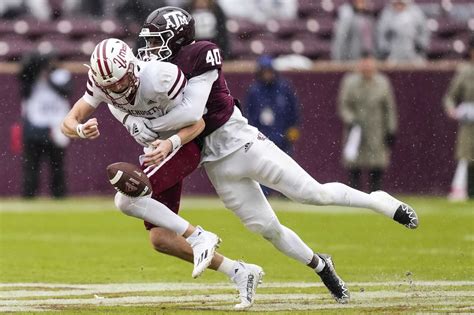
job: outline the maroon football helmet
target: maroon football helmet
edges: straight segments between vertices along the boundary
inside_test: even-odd
[[[195,22],[192,16],[186,11],[177,7],[167,6],[155,10],[148,16],[141,30],[139,36],[145,39],[146,46],[138,49],[138,57],[142,60],[168,60],[178,52],[180,48],[193,42],[195,37]]]

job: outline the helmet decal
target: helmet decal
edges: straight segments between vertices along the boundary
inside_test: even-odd
[[[188,25],[189,23],[187,17],[180,11],[172,11],[172,12],[164,14],[163,16],[167,22],[166,27],[168,29],[172,28],[176,30],[177,30],[183,25]]]

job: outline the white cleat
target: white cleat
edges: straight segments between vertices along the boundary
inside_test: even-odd
[[[241,261],[238,261],[234,268],[235,275],[231,279],[234,283],[236,287],[239,292],[240,303],[235,305],[234,308],[237,310],[242,310],[250,308],[254,302],[256,290],[259,284],[262,283],[262,279],[265,274],[260,266],[252,264],[248,264]]]
[[[389,194],[383,191],[375,191],[370,194],[388,203],[389,207],[393,212],[393,217],[392,215],[393,220],[401,224],[410,229],[416,229],[419,224],[419,220],[416,213],[413,208],[406,204],[400,201]]]
[[[198,231],[196,236],[190,235],[186,240],[191,246],[193,250],[194,262],[194,268],[192,273],[192,277],[195,278],[199,277],[209,266],[215,254],[216,249],[221,241],[219,237],[215,234],[204,230],[199,226],[196,227],[197,231]]]

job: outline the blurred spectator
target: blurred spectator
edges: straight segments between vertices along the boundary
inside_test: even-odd
[[[467,196],[472,199],[474,196],[474,36],[470,41],[469,57],[470,61],[468,64],[460,66],[450,85],[444,100],[444,108],[449,118],[459,121],[459,129],[457,135],[457,141],[456,156],[460,166],[457,172],[466,173],[462,166],[464,164],[467,168],[467,176],[459,175],[461,183],[467,184],[456,185],[455,180],[453,182],[454,186],[450,197],[453,199],[465,199],[466,195],[466,191],[460,191],[455,189],[459,187],[467,186]]]
[[[230,51],[228,39],[228,34],[226,26],[227,19],[224,13],[218,4],[213,0],[193,0],[190,6],[184,9],[192,15],[195,20],[195,38],[198,40],[208,40],[217,44],[223,53],[225,59],[229,58],[230,54]]]
[[[249,20],[255,23],[264,24],[270,19],[283,20],[293,20],[297,18],[298,3],[297,0],[220,0],[219,3],[226,15],[231,18],[240,18]]]
[[[375,53],[376,46],[375,43],[375,25],[371,10],[371,0],[352,0],[352,2],[341,6],[338,11],[338,18],[336,22],[331,51],[331,58],[338,61],[353,60],[357,60],[361,58],[363,52]]]
[[[344,124],[346,139],[343,155],[343,164],[349,171],[349,185],[357,189],[361,188],[360,178],[363,170],[368,170],[370,191],[380,190],[384,171],[389,164],[389,149],[394,145],[397,128],[397,120],[396,107],[391,84],[386,76],[377,71],[375,59],[369,54],[365,54],[358,64],[358,71],[346,75],[343,79],[340,90],[338,112]]]
[[[247,116],[250,124],[256,127],[280,148],[288,154],[291,155],[293,151],[293,145],[298,139],[300,134],[298,128],[299,104],[294,91],[289,82],[282,78],[278,72],[274,69],[271,57],[265,55],[260,57],[257,61],[256,82],[249,89],[246,101],[246,106]],[[263,187],[264,192],[267,196],[271,190]]]
[[[294,90],[287,80],[283,79],[279,73],[273,68],[273,61],[271,57],[265,55],[260,57],[257,61],[256,82],[249,89],[247,96],[247,100],[246,107],[250,124],[256,127],[280,148],[288,154],[292,154],[292,144],[299,138],[298,121],[298,110],[299,104]]]
[[[251,125],[256,127],[283,151],[289,155],[293,154],[293,144],[299,139],[300,135],[298,127],[299,106],[294,89],[289,82],[283,79],[273,66],[273,59],[269,56],[263,55],[257,59],[257,70],[255,74],[256,80],[247,93],[247,103],[246,105],[247,117]],[[269,188],[262,186],[262,190],[266,196],[270,195],[271,190]]]
[[[55,69],[55,58],[51,55],[42,55],[38,53],[34,53],[25,57],[19,74],[20,88],[22,103],[23,131],[23,163],[24,172],[23,197],[34,197],[37,193],[41,159],[45,156],[49,159],[51,179],[50,187],[53,197],[63,197],[66,192],[63,162],[66,147],[70,141],[60,132],[60,124],[70,107],[66,97],[71,91],[71,73],[63,69]]]
[[[419,62],[423,61],[425,53],[428,47],[430,34],[428,30],[425,16],[418,6],[410,0],[391,0],[391,3],[384,8],[378,23],[377,36],[377,40],[379,52],[382,59],[388,58],[389,61],[400,62]]]
[[[55,14],[54,10],[51,5],[51,4],[56,5],[56,0],[54,2],[50,3],[49,0],[0,0],[0,17],[7,19],[14,19],[24,15],[30,15],[34,17],[39,20],[45,21],[46,20],[53,19]]]

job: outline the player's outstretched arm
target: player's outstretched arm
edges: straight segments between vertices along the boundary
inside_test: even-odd
[[[81,98],[75,103],[73,107],[66,116],[63,121],[61,127],[61,131],[67,136],[71,138],[83,138],[94,139],[99,137],[100,133],[98,127],[98,123],[96,118],[92,118],[83,123],[82,122],[94,112],[95,108]]]
[[[183,128],[176,134],[165,140],[157,140],[151,144],[155,149],[149,153],[145,154],[144,162],[145,166],[156,165],[160,164],[170,153],[176,150],[181,146],[191,141],[195,138],[200,134],[201,134],[205,127],[205,123],[202,117],[199,121],[194,124],[187,127]]]
[[[158,131],[166,131],[179,129],[196,123],[203,116],[206,104],[213,84],[218,77],[218,70],[210,70],[198,76],[189,79],[187,85],[184,89],[182,102],[176,106],[169,112],[165,115],[151,120],[153,130]]]

